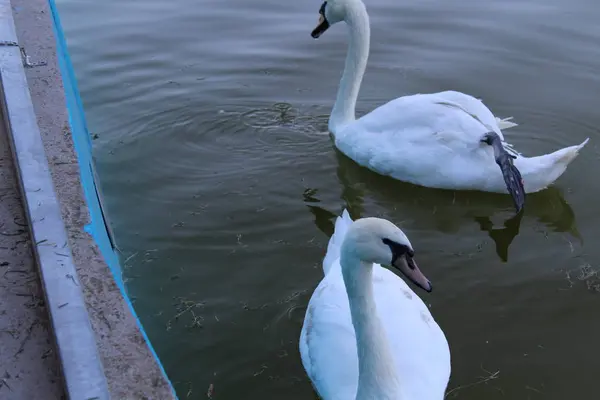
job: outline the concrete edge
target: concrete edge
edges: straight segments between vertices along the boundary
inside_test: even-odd
[[[2,110],[5,116],[8,134],[31,236],[33,249],[37,263],[65,383],[65,391],[71,399],[109,399],[108,386],[99,355],[94,334],[79,282],[54,186],[32,103],[19,47],[9,0],[0,0],[0,81]]]
[[[81,183],[91,219],[90,224],[84,228],[93,236],[108,267],[111,272],[125,304],[132,316],[145,344],[169,389],[170,398],[174,400],[178,399],[175,389],[142,324],[129,297],[123,280],[119,257],[120,251],[114,241],[114,236],[111,230],[111,226],[102,204],[102,189],[97,176],[92,154],[92,141],[87,126],[83,104],[81,99],[66,40],[55,0],[47,0],[50,9],[55,37],[57,58],[63,81],[65,98],[74,145],[81,168]],[[87,172],[82,168],[90,168]]]

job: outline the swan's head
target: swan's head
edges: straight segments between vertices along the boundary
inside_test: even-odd
[[[409,240],[402,230],[388,220],[377,218],[363,218],[355,221],[348,230],[343,245],[345,253],[353,256],[367,263],[374,263],[391,266],[398,270],[414,283],[429,293],[433,290],[431,283],[419,269],[414,259],[414,250]]]
[[[349,12],[357,8],[364,8],[364,3],[360,0],[328,0],[323,2],[319,10],[319,19],[317,27],[312,31],[311,36],[316,39],[320,37],[330,26],[342,21],[347,20]]]

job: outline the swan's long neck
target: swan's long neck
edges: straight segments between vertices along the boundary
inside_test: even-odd
[[[370,42],[370,29],[369,18],[365,6],[359,1],[356,5],[348,10],[345,20],[349,29],[349,41],[345,67],[340,83],[335,104],[332,111],[329,121],[329,130],[334,134],[345,125],[355,120],[355,110],[358,94],[368,59]]]
[[[359,365],[359,379],[356,400],[375,399],[401,399],[400,386],[389,342],[377,313],[373,292],[372,276],[373,272],[373,265],[364,263],[343,248],[341,258],[342,272],[349,300],[352,320],[355,331]]]

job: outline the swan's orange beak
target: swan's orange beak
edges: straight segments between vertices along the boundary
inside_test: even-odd
[[[399,270],[409,279],[418,286],[428,292],[432,292],[432,287],[431,283],[424,275],[420,270],[417,265],[413,258],[407,254],[403,256],[399,257],[394,260],[393,266]]]
[[[320,13],[318,24],[316,28],[312,31],[311,36],[316,39],[320,37],[330,26],[329,22],[327,20],[322,13],[321,15]]]

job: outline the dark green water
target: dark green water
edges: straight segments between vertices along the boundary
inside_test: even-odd
[[[159,0],[60,0],[59,5],[88,118],[103,188],[135,307],[181,399],[205,399],[212,384],[213,399],[314,399],[314,395],[301,365],[297,344],[306,305],[322,274],[321,263],[335,215],[348,206],[353,216],[383,216],[401,225],[415,246],[420,266],[437,288],[431,295],[419,292],[449,339],[453,366],[450,399],[525,399],[564,400],[597,398],[600,286],[599,212],[600,182],[598,178],[600,130],[600,9],[593,0],[490,0],[368,1],[372,30],[371,54],[357,108],[361,114],[399,95],[455,89],[480,97],[499,117],[513,116],[520,126],[506,131],[507,139],[526,155],[536,155],[591,138],[591,142],[553,188],[529,197],[523,220],[514,220],[509,196],[427,189],[387,179],[360,168],[337,153],[325,132],[346,52],[345,28],[337,26],[317,41],[310,38],[321,2]]]

